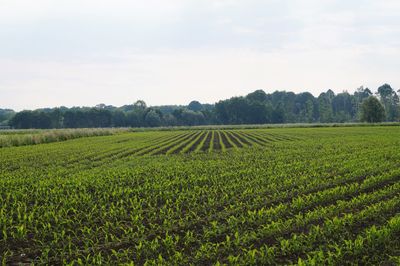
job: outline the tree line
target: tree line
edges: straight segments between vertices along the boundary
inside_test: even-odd
[[[214,104],[202,104],[197,101],[192,101],[188,106],[162,106],[148,107],[144,101],[139,100],[133,104],[120,107],[102,104],[92,107],[78,107],[68,108],[64,107],[41,109],[31,111],[27,110],[11,114],[9,109],[6,123],[13,128],[21,129],[34,128],[83,128],[106,127],[146,127],[233,124],[297,123],[338,123],[363,121],[367,122],[400,121],[400,109],[399,98],[400,90],[396,92],[390,85],[384,84],[378,88],[375,94],[368,88],[360,87],[352,94],[345,92],[336,94],[331,90],[321,93],[317,98],[308,92],[298,93],[278,91],[268,94],[261,90],[257,90],[245,96],[235,97],[220,101]]]
[[[0,129],[3,128],[9,127],[9,125],[8,125],[10,120],[15,114],[15,112],[13,110],[9,109],[1,109],[0,107]]]

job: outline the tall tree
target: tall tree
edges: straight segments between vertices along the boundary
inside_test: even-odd
[[[366,99],[365,99],[361,105],[361,121],[366,122],[372,123],[373,122],[380,122],[384,121],[385,117],[385,111],[383,106],[376,97],[372,96],[371,96]]]
[[[159,112],[157,112],[157,110],[152,109],[148,111],[145,116],[145,125],[149,127],[157,127],[162,125],[162,121]]]
[[[200,102],[196,101],[191,101],[188,106],[187,108],[192,111],[198,112],[202,110],[203,108],[202,104]]]
[[[399,97],[389,84],[384,84],[378,88],[377,94],[378,94],[385,109],[386,113],[386,120],[389,121],[395,121],[398,119],[399,115],[399,107],[398,109],[399,103]]]
[[[332,101],[332,108],[334,117],[334,121],[337,122],[355,121],[357,112],[356,107],[356,102],[354,96],[345,91],[345,92],[340,93],[335,96]]]
[[[246,97],[249,101],[254,102],[265,103],[267,99],[267,94],[262,90],[257,90],[253,92],[248,94]]]
[[[333,122],[333,118],[332,101],[335,95],[332,91],[333,95],[328,91],[320,94],[318,98],[319,113],[320,115],[318,120],[322,123],[329,123]]]
[[[13,110],[9,109],[0,109],[0,126],[6,125],[8,124],[10,119],[15,115],[15,112]]]

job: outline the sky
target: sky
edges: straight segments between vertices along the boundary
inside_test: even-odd
[[[193,99],[207,104],[235,96],[245,95],[257,89],[262,89],[268,93],[278,90],[299,92],[308,91],[316,96],[329,88],[338,93],[346,90],[350,92],[363,85],[374,90],[384,83],[388,83],[396,90],[400,88],[400,1],[396,0],[179,0],[34,0],[0,0],[0,108],[11,108],[17,110],[62,106],[92,106],[103,103],[119,106],[133,103],[140,98],[150,105],[187,104]]]

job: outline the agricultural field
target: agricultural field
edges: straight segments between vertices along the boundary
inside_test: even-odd
[[[0,148],[0,258],[3,265],[35,264],[66,265],[283,265],[399,265],[400,259],[400,126],[395,126],[309,128],[225,129],[220,128],[164,131],[121,132],[107,136],[92,136],[44,144]]]
[[[118,134],[118,133],[131,131],[130,129],[124,128],[114,128],[110,129],[104,128],[89,128],[87,129],[64,129],[42,130],[0,130],[0,148],[7,147],[11,147],[29,145],[34,145],[38,144],[56,142],[69,140],[78,138],[96,136],[101,136]]]

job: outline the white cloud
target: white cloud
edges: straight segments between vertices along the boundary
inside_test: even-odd
[[[45,21],[61,19],[96,20],[113,20],[136,21],[153,21],[169,19],[174,20],[178,18],[180,13],[185,6],[185,1],[174,0],[170,1],[156,0],[152,0],[140,1],[136,0],[132,1],[126,0],[67,0],[69,1],[37,0],[33,1],[29,0],[0,0],[0,19],[1,23],[17,24],[35,21]]]
[[[103,102],[116,105],[122,105],[142,98],[151,105],[166,104],[184,104],[194,99],[204,102],[212,102],[235,95],[242,95],[261,87],[270,92],[277,90],[310,91],[316,95],[329,88],[339,91],[346,89],[352,90],[363,84],[373,88],[386,81],[398,86],[400,82],[394,79],[396,73],[395,68],[377,68],[363,63],[360,59],[368,50],[361,50],[355,53],[353,49],[332,50],[329,54],[325,50],[303,51],[292,51],[265,53],[255,51],[234,49],[216,52],[207,50],[187,50],[179,52],[168,52],[156,54],[130,54],[122,55],[114,62],[82,63],[15,62],[13,63],[0,61],[0,71],[11,79],[2,82],[0,92],[9,96],[0,98],[0,106],[9,106],[9,99],[19,99],[12,105],[20,109],[25,107],[34,108],[46,106],[73,105],[93,105]],[[389,56],[396,60],[400,60],[400,54],[394,51]],[[29,78],[18,79],[18,75]]]
[[[374,88],[384,82],[390,83],[395,87],[400,85],[397,71],[400,67],[400,17],[400,2],[396,0],[377,1],[371,0],[342,1],[338,0],[252,0],[248,1],[232,0],[170,0],[129,1],[125,0],[58,0],[0,0],[0,107],[30,108],[59,105],[92,105],[102,102],[119,105],[142,98],[151,104],[186,103],[193,99],[205,102],[213,102],[219,99],[247,93],[258,88],[301,91],[308,90],[316,94],[329,87],[337,91],[344,89],[351,90],[363,84]]]

